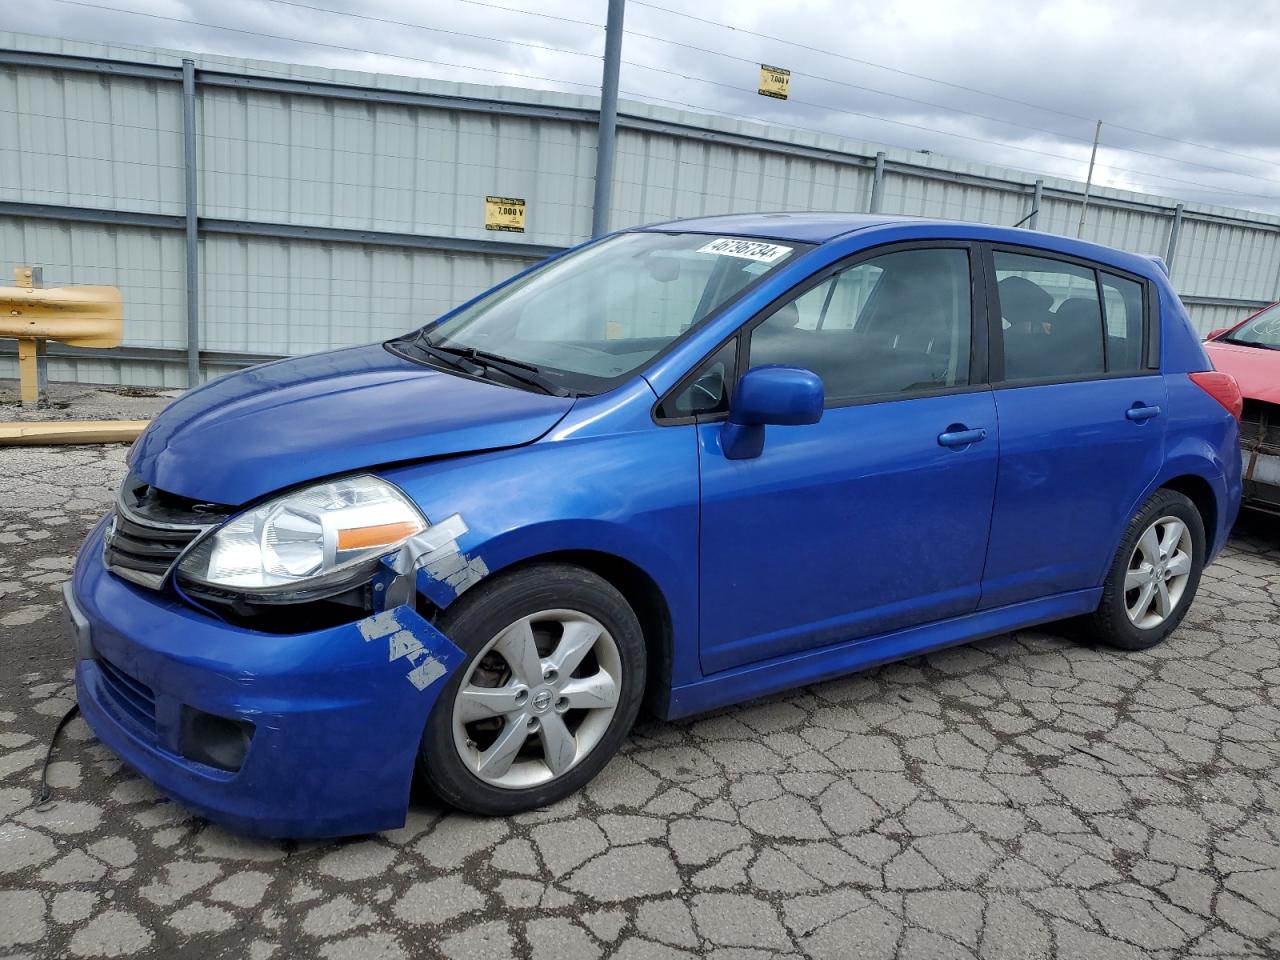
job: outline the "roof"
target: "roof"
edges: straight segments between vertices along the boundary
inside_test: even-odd
[[[643,229],[656,230],[678,229],[685,232],[725,234],[812,243],[822,243],[857,230],[898,221],[926,223],[931,221],[921,218],[877,214],[796,212],[781,213],[733,214],[672,221],[649,225]]]
[[[741,236],[816,244],[823,244],[854,233],[888,227],[905,228],[904,239],[927,237],[935,227],[939,237],[959,237],[1038,248],[1111,265],[1144,276],[1169,275],[1162,258],[1136,254],[1084,240],[1017,227],[934,218],[879,214],[797,212],[722,215],[652,224],[641,229]]]

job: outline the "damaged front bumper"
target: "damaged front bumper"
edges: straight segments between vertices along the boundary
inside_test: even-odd
[[[403,825],[420,741],[428,715],[449,675],[464,659],[459,649],[407,604],[349,624],[302,634],[268,634],[230,625],[196,611],[170,595],[133,586],[109,574],[101,564],[101,524],[82,547],[67,597],[68,619],[77,648],[76,684],[81,711],[98,738],[163,792],[210,819],[243,832],[276,837],[329,837],[373,832]]]
[[[1280,514],[1280,405],[1264,405],[1258,420],[1246,420],[1241,423],[1241,438],[1243,497],[1245,504],[1250,507]]]

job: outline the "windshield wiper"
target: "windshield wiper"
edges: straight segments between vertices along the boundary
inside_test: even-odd
[[[1271,350],[1280,350],[1280,345],[1274,345],[1257,341],[1244,340],[1230,337],[1220,337],[1219,342]]]
[[[537,388],[550,395],[560,397],[574,397],[578,395],[544,376],[536,365],[495,354],[472,347],[453,347],[432,342],[424,335],[417,338],[417,346],[429,355],[465,372],[473,372],[464,365],[465,360],[478,369],[488,368],[497,370],[510,378]]]

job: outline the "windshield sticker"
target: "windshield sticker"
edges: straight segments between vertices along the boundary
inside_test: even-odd
[[[704,253],[741,258],[768,264],[776,261],[791,252],[792,248],[760,241],[731,238],[720,238],[710,242],[698,249],[697,253]]]

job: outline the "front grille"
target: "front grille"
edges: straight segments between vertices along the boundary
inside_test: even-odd
[[[142,525],[117,514],[113,519],[104,550],[105,563],[110,570],[129,580],[154,589],[159,587],[172,564],[201,531],[164,529]]]
[[[127,580],[152,589],[160,588],[170,568],[189,544],[204,532],[222,521],[230,512],[230,508],[218,504],[204,503],[157,490],[131,476],[122,486],[104,545],[104,563],[109,570]]]
[[[1280,405],[1247,398],[1244,403],[1240,427],[1241,446],[1247,450],[1257,449],[1272,454],[1280,453]]]
[[[156,726],[155,697],[150,687],[126,673],[106,659],[100,658],[96,661],[101,679],[101,685],[111,704],[117,711],[149,733],[154,734]]]

